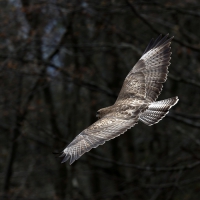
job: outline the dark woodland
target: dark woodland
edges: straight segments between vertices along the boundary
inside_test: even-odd
[[[0,199],[11,200],[119,200],[199,200],[200,192],[200,47],[200,0],[156,1],[108,0],[0,0],[0,153]],[[140,122],[124,134],[85,154],[70,166],[68,162],[61,165],[61,159],[57,153],[61,152],[72,139],[84,129],[97,120],[95,111],[114,103],[126,76],[141,56],[151,39],[168,33],[174,37],[171,44],[172,50],[172,56],[168,79],[158,100],[178,96],[180,100],[177,105],[172,108],[167,116],[156,125],[148,126]]]

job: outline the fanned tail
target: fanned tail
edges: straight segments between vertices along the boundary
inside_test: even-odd
[[[145,111],[139,116],[139,120],[146,124],[146,125],[150,126],[156,123],[157,123],[164,118],[169,111],[169,109],[177,103],[179,99],[177,98],[179,97],[173,97],[168,99],[167,99],[151,103],[146,111]]]

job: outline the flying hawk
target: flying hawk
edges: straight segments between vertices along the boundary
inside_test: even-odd
[[[71,164],[78,159],[85,153],[98,146],[103,144],[107,141],[112,139],[122,134],[132,127],[140,121],[149,126],[159,122],[168,113],[170,108],[178,102],[178,97],[175,97],[159,101],[156,101],[162,89],[162,84],[166,81],[168,72],[168,67],[170,64],[171,55],[170,46],[172,38],[174,37],[168,38],[168,34],[162,38],[161,34],[156,40],[152,39],[144,52],[142,56],[126,77],[121,90],[114,105],[101,109],[97,111],[97,117],[100,119],[94,123],[79,134],[75,138],[63,151],[61,157],[64,156],[62,163],[66,162],[69,158]]]

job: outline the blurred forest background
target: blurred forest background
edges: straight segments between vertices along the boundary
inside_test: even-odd
[[[173,1],[169,0],[149,1],[110,0],[0,0],[0,7],[0,164],[0,199],[25,200],[99,199],[130,200],[194,200],[199,199],[200,193],[200,53],[200,2],[196,0],[181,0]],[[151,38],[156,38],[160,33],[175,36],[172,42],[172,57],[169,76],[159,100],[175,96],[179,96],[180,101],[161,122],[151,127],[140,123],[120,137],[110,141],[84,155],[71,166],[67,163],[61,164],[59,158],[52,152],[60,152],[79,133],[96,120],[96,111],[114,103],[126,76],[142,54]]]

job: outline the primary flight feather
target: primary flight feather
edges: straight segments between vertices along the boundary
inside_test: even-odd
[[[126,77],[121,90],[114,105],[100,109],[97,113],[98,120],[79,134],[63,151],[61,157],[64,156],[62,163],[70,159],[70,164],[81,157],[85,153],[98,146],[103,144],[107,141],[112,139],[122,134],[135,125],[139,120],[150,126],[158,122],[168,113],[170,108],[178,102],[178,96],[160,101],[156,101],[162,89],[163,85],[167,78],[169,62],[171,58],[170,44],[173,37],[169,38],[167,34],[164,38],[160,35],[156,40],[152,39],[144,52],[142,56]]]

